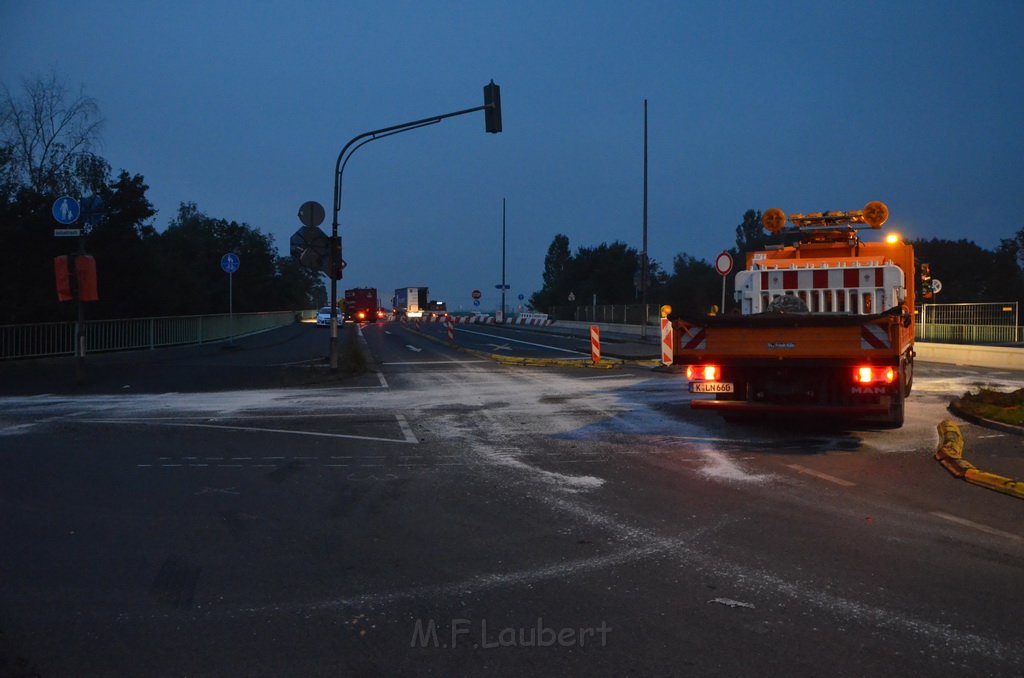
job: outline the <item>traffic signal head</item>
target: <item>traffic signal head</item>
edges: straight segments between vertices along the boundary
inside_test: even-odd
[[[922,262],[920,265],[920,278],[922,294],[922,298],[927,299],[931,299],[933,295],[932,278],[930,268],[930,264]]]
[[[330,265],[329,266],[331,279],[340,280],[343,276],[343,270],[345,263],[342,257],[342,241],[341,237],[335,237],[332,244]]]
[[[502,129],[501,107],[500,100],[500,87],[491,80],[489,84],[484,86],[485,126],[486,132],[491,133],[500,133]]]

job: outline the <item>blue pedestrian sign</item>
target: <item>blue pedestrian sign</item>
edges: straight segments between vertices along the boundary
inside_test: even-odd
[[[71,224],[78,220],[81,210],[79,202],[74,198],[67,196],[62,196],[53,203],[52,210],[52,215],[57,222],[67,225]]]
[[[480,300],[477,299],[473,301],[473,305],[476,306],[480,306]]]
[[[222,256],[220,263],[222,270],[230,274],[234,273],[239,269],[240,263],[239,257],[233,253],[227,253]]]

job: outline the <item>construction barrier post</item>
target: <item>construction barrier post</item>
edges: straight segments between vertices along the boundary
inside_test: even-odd
[[[674,360],[673,339],[674,335],[671,321],[667,318],[661,318],[661,361],[663,365],[671,365]]]
[[[592,361],[595,365],[600,363],[601,358],[600,341],[600,329],[598,325],[591,325],[590,329],[591,347]]]
[[[452,317],[448,316],[446,321],[447,327],[447,332],[448,340],[450,344],[454,344],[454,323]]]

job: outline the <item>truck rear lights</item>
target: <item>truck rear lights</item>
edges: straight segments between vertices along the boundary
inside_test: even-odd
[[[686,369],[686,376],[688,380],[718,381],[721,377],[720,368],[714,365],[688,365]]]
[[[854,369],[854,382],[861,384],[881,383],[890,384],[894,382],[896,374],[893,366],[861,366]]]
[[[366,316],[366,312],[364,311],[361,311],[357,312],[357,318],[360,320],[365,320]]]

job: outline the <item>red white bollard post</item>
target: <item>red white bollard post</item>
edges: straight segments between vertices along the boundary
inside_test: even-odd
[[[661,361],[663,365],[669,365],[673,364],[674,357],[673,342],[674,335],[671,321],[667,318],[661,318]]]
[[[447,332],[448,340],[450,344],[454,344],[454,323],[452,317],[448,316],[446,321],[447,327]]]
[[[600,329],[598,325],[591,325],[590,328],[591,350],[592,361],[595,365],[600,363],[601,356],[600,343]]]

